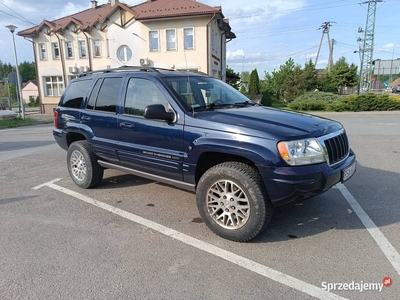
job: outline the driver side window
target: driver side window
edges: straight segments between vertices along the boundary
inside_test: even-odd
[[[152,82],[146,79],[136,78],[131,78],[128,83],[126,95],[125,100],[124,110],[124,114],[139,116],[143,116],[144,110],[146,106],[153,104],[162,104],[167,111],[169,107],[169,103],[164,95],[156,85]]]

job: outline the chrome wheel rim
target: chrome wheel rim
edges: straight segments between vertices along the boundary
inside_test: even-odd
[[[87,168],[85,159],[81,152],[75,150],[71,153],[70,164],[70,168],[75,179],[79,180],[77,181],[82,181],[86,178]]]
[[[250,213],[250,204],[247,196],[243,189],[233,182],[229,180],[220,180],[212,185],[207,192],[207,209],[209,214],[217,224],[224,228],[232,230],[238,229],[244,226],[249,219]]]

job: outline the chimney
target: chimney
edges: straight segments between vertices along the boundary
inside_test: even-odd
[[[110,3],[112,7],[113,6],[117,3],[115,2],[118,2],[118,0],[108,0],[108,3]]]
[[[94,0],[91,1],[92,5],[92,9],[96,9],[97,7],[97,5],[98,1]]]

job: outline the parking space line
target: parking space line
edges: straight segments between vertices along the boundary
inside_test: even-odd
[[[237,265],[258,274],[319,299],[334,300],[347,299],[327,291],[321,288],[308,283],[256,262],[223,249],[203,241],[197,239],[152,221],[133,214],[110,205],[99,201],[79,193],[55,184],[57,179],[32,188],[38,189],[46,186],[53,189],[100,208],[158,232],[162,234],[191,246]]]
[[[400,255],[393,246],[383,234],[380,230],[366,213],[360,205],[348,190],[343,184],[337,184],[338,188],[353,210],[366,228],[372,237],[381,249],[398,274],[400,275]]]

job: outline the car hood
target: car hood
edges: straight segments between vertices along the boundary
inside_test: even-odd
[[[198,119],[206,120],[210,129],[214,129],[226,130],[237,133],[248,134],[258,136],[263,136],[267,133],[272,136],[279,139],[294,138],[319,137],[336,131],[342,129],[342,125],[340,123],[327,119],[306,114],[297,113],[259,106],[249,106],[251,107],[239,108],[217,109],[209,111],[196,112],[195,117]]]

